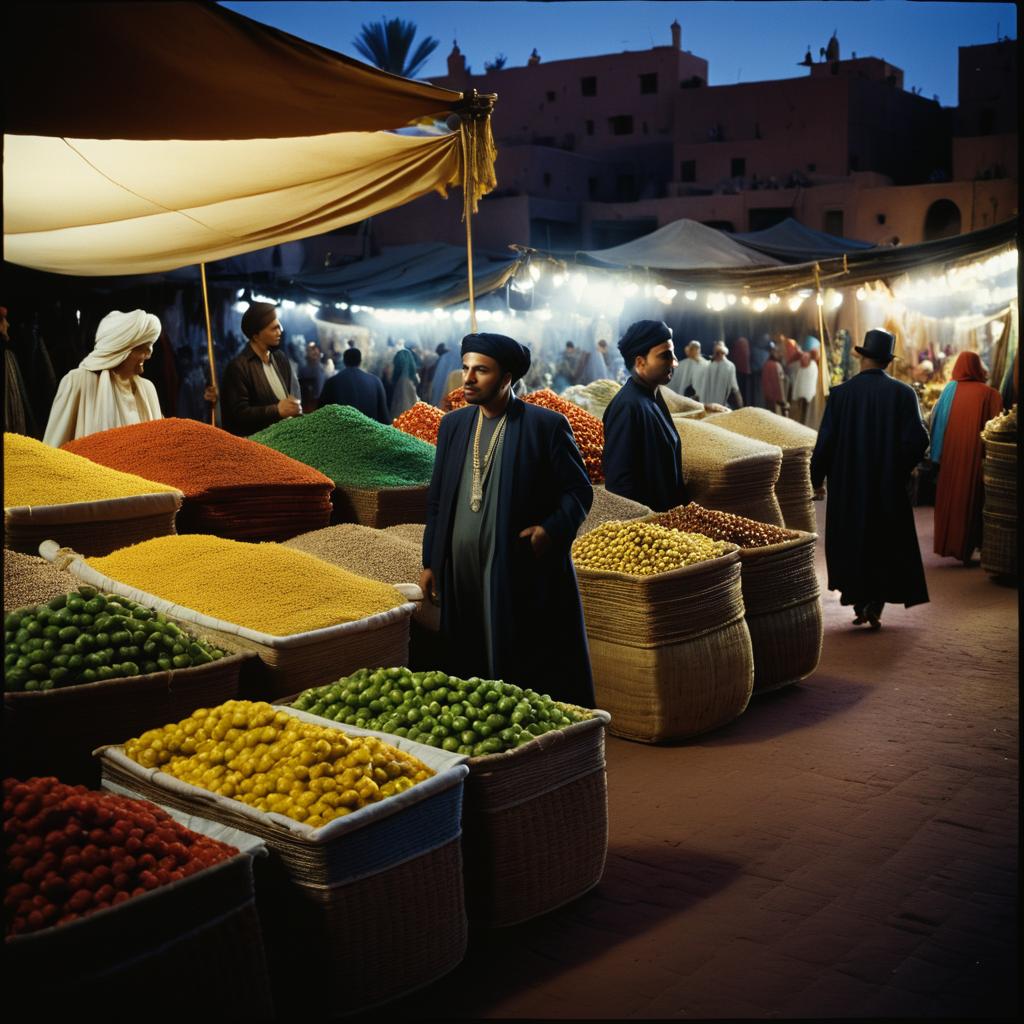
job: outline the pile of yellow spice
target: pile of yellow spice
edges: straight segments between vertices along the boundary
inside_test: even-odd
[[[107,556],[88,559],[88,563],[98,572],[127,585],[208,616],[274,636],[286,636],[361,619],[398,607],[407,600],[392,586],[364,578],[302,552],[274,543],[248,543],[200,534],[161,536],[118,550]]]

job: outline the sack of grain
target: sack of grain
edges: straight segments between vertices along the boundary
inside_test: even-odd
[[[754,661],[753,694],[770,691],[800,680],[814,672],[820,658],[823,635],[823,621],[819,588],[814,561],[816,535],[794,531],[690,504],[649,517],[649,521],[673,529],[696,533],[739,545],[743,601]]]
[[[602,485],[593,487],[593,504],[576,536],[581,537],[610,521],[624,521],[641,518],[650,515],[652,511],[649,507],[609,491]]]
[[[329,681],[365,665],[402,664],[408,659],[409,619],[415,607],[399,589],[354,575],[305,553],[270,543],[253,545],[202,535],[161,538],[117,552],[92,564],[76,555],[66,567],[73,576],[106,592],[119,594],[200,628],[204,634],[223,640],[237,650],[257,652],[264,667],[263,678],[253,684],[255,696],[276,696]],[[40,554],[52,561],[59,555],[56,544],[42,544]]]
[[[175,519],[184,497],[178,489],[128,472],[120,472],[71,453],[18,434],[4,432],[4,547],[34,555],[40,543],[50,538],[89,554],[104,554],[125,544],[175,532]]]
[[[63,448],[103,465],[149,478],[180,489],[185,499],[178,520],[179,533],[206,533],[244,541],[279,540],[328,524],[331,512],[330,495],[333,485],[329,478],[294,459],[210,425],[189,419],[168,418],[104,431],[68,442]],[[131,541],[119,540],[114,547],[122,547]]]
[[[41,604],[77,589],[79,582],[67,572],[44,559],[5,548],[3,552],[4,569],[3,582],[3,604],[5,613],[30,605]]]
[[[730,723],[745,710],[752,692],[753,664],[750,636],[744,617],[738,549],[732,546],[726,554],[681,568],[643,577],[576,567],[589,644],[597,704],[611,714],[610,732],[626,738],[653,743],[684,739]]]
[[[815,532],[817,527],[810,476],[810,458],[817,440],[817,432],[791,419],[761,408],[746,407],[727,414],[714,414],[707,416],[705,421],[737,434],[775,445],[783,450],[779,476],[775,489],[785,525],[793,529]]]
[[[660,386],[659,391],[671,415],[681,415],[693,418],[703,418],[705,411],[702,403],[688,397],[680,395],[667,386]]]
[[[774,488],[779,476],[783,451],[777,446],[741,436],[707,422],[676,415],[672,419],[681,438],[683,471],[689,497],[704,506],[744,516],[763,522],[782,525],[783,519]]]

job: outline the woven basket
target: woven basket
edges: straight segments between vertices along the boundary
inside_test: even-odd
[[[410,618],[416,606],[412,601],[364,619],[282,637],[263,633],[210,617],[131,587],[99,573],[78,557],[71,556],[66,568],[73,576],[108,593],[115,593],[166,614],[193,631],[197,629],[220,645],[258,654],[262,668],[259,673],[252,672],[243,695],[258,699],[267,699],[331,681],[358,668],[406,664],[408,659],[409,629]],[[40,544],[40,553],[49,560],[67,561],[53,542]]]
[[[992,512],[986,508],[983,512],[981,558],[982,569],[991,575],[1003,577],[1016,578],[1018,574],[1018,521],[1016,516],[1003,516]]]
[[[608,843],[607,786],[604,753],[604,731],[609,715],[598,710],[594,718],[551,733],[505,753],[469,759],[463,814],[463,841],[467,910],[471,923],[493,927],[513,925],[544,914],[584,894],[598,884],[603,873]]]
[[[375,528],[383,528],[404,523],[425,523],[427,510],[427,485],[373,490],[339,487],[332,493],[333,510],[331,523],[352,522]]]
[[[270,861],[257,886],[273,977],[278,992],[297,992],[296,978],[329,978],[340,969],[344,979],[331,988],[332,1010],[352,1013],[398,997],[433,980],[455,967],[465,955],[467,930],[461,873],[460,822],[464,779],[468,771],[461,757],[404,739],[336,723],[284,707],[294,717],[351,734],[376,735],[422,759],[438,774],[395,796],[363,808],[316,830],[273,813],[265,813],[131,762],[118,747],[99,750],[104,785],[129,790],[154,802],[236,828],[262,839],[270,852]],[[326,993],[319,990],[312,995],[323,1002]]]
[[[21,777],[57,775],[63,782],[96,786],[99,781],[99,766],[92,754],[100,745],[136,736],[145,731],[185,717],[198,708],[215,706],[240,696],[242,672],[253,665],[253,655],[235,653],[205,665],[34,692],[5,692],[4,697],[5,727],[3,758],[5,774]]]
[[[119,1017],[130,1007],[153,1006],[154,997],[172,998],[186,983],[201,999],[203,1017],[267,1021],[275,1019],[260,924],[254,900],[252,854],[242,853],[197,873],[71,923],[12,938],[5,943],[5,969],[21,991],[39,993],[51,1018],[81,1016],[83,1007],[109,1005],[116,992],[114,1016]],[[157,1008],[155,1016],[163,1020],[165,1013]]]
[[[88,556],[101,556],[123,547],[176,532],[175,520],[184,495],[174,491],[98,501],[32,507],[22,506],[6,507],[4,511],[4,546],[27,554],[37,554],[41,542],[53,539]]]
[[[688,738],[729,723],[745,710],[753,688],[753,658],[749,632],[745,622],[738,547],[726,555],[667,573],[643,578],[577,569],[588,637],[597,702],[611,714],[610,733],[645,742],[661,742]]]

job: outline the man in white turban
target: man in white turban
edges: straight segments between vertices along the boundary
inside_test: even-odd
[[[152,354],[154,345],[161,333],[160,321],[156,316],[140,309],[129,312],[112,311],[98,324],[93,351],[60,381],[43,439],[45,443],[58,447],[70,440],[104,430],[162,418],[157,392],[153,384],[141,376],[144,363]]]

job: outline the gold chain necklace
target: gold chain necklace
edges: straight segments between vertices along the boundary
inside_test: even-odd
[[[491,439],[483,460],[483,467],[481,472],[480,442],[484,413],[481,407],[479,414],[474,438],[473,453],[473,472],[470,507],[472,511],[478,512],[482,509],[483,489],[483,483],[489,474],[495,451],[505,428],[507,414],[503,413]]]

